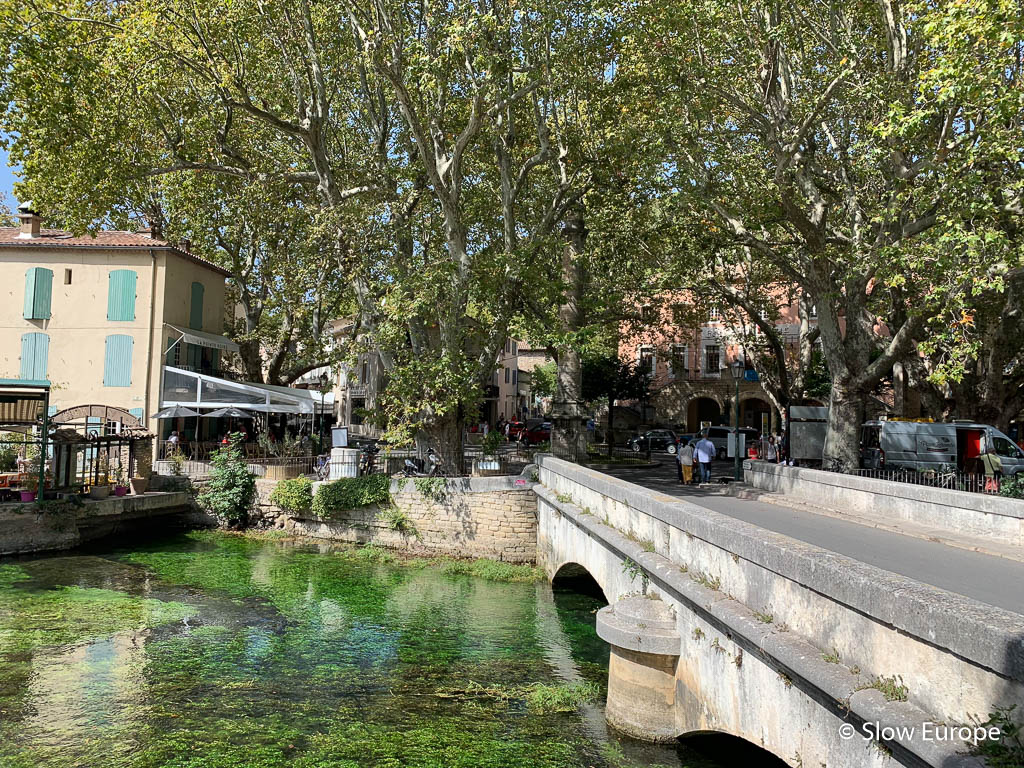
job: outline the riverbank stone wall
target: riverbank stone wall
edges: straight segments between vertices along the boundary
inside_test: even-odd
[[[264,518],[273,518],[277,527],[305,536],[381,546],[422,554],[491,559],[513,563],[534,563],[536,557],[537,535],[536,498],[530,476],[535,471],[531,466],[521,476],[477,478],[435,478],[419,483],[410,478],[396,478],[391,481],[391,504],[374,504],[355,509],[338,511],[325,518],[313,514],[283,515],[273,506],[261,513]],[[260,488],[261,498],[268,499],[270,490]],[[314,494],[320,484],[314,482]]]

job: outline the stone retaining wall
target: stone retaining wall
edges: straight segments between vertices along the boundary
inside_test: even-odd
[[[393,479],[391,485],[391,495],[397,512],[386,506],[373,505],[340,512],[327,519],[308,516],[278,518],[281,526],[301,535],[352,542],[368,543],[426,554],[439,554],[463,557],[482,557],[513,563],[531,563],[535,561],[537,536],[536,501],[532,481],[525,475],[516,477],[468,478],[444,479],[435,496],[421,493],[412,479]],[[260,490],[261,497],[269,496],[270,487]],[[264,518],[280,511],[271,507]]]
[[[182,492],[164,493],[150,493],[140,496],[111,497],[103,500],[85,500],[80,508],[42,507],[25,503],[0,504],[0,555],[69,549],[82,543],[136,527],[152,527],[154,518],[160,518],[160,524],[169,527],[194,527],[204,522],[197,519],[189,495]]]
[[[994,542],[1024,547],[1024,501],[999,496],[945,489],[798,467],[790,467],[762,461],[745,461],[744,478],[746,483],[758,489],[781,493],[841,512],[865,512],[952,532],[988,539]]]

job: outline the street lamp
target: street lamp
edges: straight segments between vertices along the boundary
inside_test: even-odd
[[[735,425],[734,438],[734,480],[738,482],[741,478],[740,474],[741,470],[739,420],[739,387],[740,381],[744,374],[744,364],[738,359],[732,363],[730,367],[735,384],[734,421]]]

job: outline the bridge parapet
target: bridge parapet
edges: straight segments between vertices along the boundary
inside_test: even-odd
[[[579,564],[594,576],[612,603],[631,594],[649,592],[675,606],[680,644],[673,711],[678,735],[709,730],[731,733],[763,746],[793,764],[838,766],[879,765],[887,752],[904,765],[967,765],[975,761],[960,754],[965,745],[926,738],[923,723],[968,723],[1015,704],[1017,719],[1024,715],[1024,618],[996,609],[567,462],[547,457],[540,460],[538,561],[552,577],[567,563]],[[865,724],[917,725],[914,733],[875,745],[861,738]],[[859,729],[853,739],[843,741],[839,726],[850,723]]]

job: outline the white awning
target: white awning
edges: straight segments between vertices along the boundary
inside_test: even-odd
[[[285,413],[308,414],[329,411],[328,397],[317,391],[246,382],[236,382],[164,365],[161,404],[162,409],[178,405],[194,409],[234,407],[249,411],[272,413]]]
[[[192,329],[183,328],[170,324],[165,324],[166,327],[182,335],[177,341],[183,341],[198,346],[222,350],[237,353],[239,352],[239,345],[225,336],[212,334]]]

